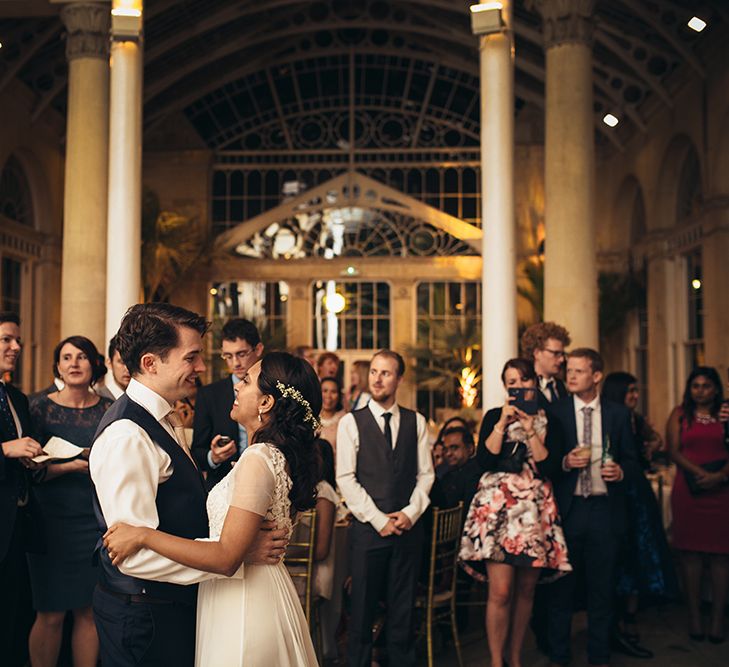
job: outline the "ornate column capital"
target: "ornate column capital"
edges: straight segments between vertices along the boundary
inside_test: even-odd
[[[66,28],[66,56],[69,61],[78,58],[93,58],[108,59],[109,51],[110,7],[108,3],[103,4],[90,2],[76,2],[65,5],[61,11],[61,18]]]
[[[536,10],[541,14],[543,21],[543,32],[545,49],[565,43],[580,43],[591,46],[593,37],[595,0],[528,0],[528,5]]]

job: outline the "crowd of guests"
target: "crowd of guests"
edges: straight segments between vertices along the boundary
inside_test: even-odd
[[[530,623],[538,645],[554,665],[567,665],[571,658],[571,626],[574,613],[585,607],[588,620],[587,656],[591,665],[608,665],[612,649],[645,659],[653,654],[641,642],[636,615],[645,602],[677,599],[679,588],[660,510],[647,474],[657,459],[672,460],[678,468],[672,491],[672,544],[679,555],[692,640],[722,642],[729,575],[729,408],[716,370],[700,366],[689,375],[682,402],[670,413],[665,440],[638,411],[638,380],[624,371],[605,375],[602,356],[588,347],[569,350],[570,334],[556,323],[533,324],[521,337],[522,356],[505,362],[501,375],[506,401],[500,406],[488,406],[474,439],[474,424],[456,416],[446,421],[432,444],[425,417],[397,403],[406,363],[398,353],[387,349],[351,365],[345,388],[341,360],[332,351],[317,355],[306,345],[293,350],[314,367],[322,389],[319,422],[314,581],[324,660],[337,661],[342,630],[346,630],[346,663],[368,667],[382,650],[391,664],[414,665],[414,611],[431,507],[464,507],[458,595],[471,596],[471,580],[487,582],[486,629],[492,667],[521,666],[521,651]],[[91,606],[98,575],[92,558],[98,537],[88,460],[94,434],[107,409],[124,393],[132,378],[112,339],[105,358],[85,336],[68,336],[54,349],[53,384],[27,399],[9,382],[21,350],[20,321],[13,313],[0,313],[0,499],[2,520],[0,538],[0,645],[9,665],[24,665],[28,651],[33,667],[56,666],[66,628],[74,666],[96,666],[100,649]],[[174,404],[180,429],[192,429],[190,453],[210,490],[229,473],[249,444],[245,428],[231,419],[236,387],[265,352],[265,344],[253,322],[238,317],[223,324],[220,354],[228,374]],[[73,458],[34,462],[49,442],[60,440],[80,448]],[[703,570],[711,577],[712,605],[708,626],[701,617]],[[374,647],[372,628],[385,609],[382,647]]]

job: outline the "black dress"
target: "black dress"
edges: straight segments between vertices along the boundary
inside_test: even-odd
[[[33,491],[43,513],[47,547],[46,554],[28,554],[34,606],[37,611],[61,611],[91,606],[93,592],[97,578],[97,570],[92,563],[92,556],[98,536],[98,530],[92,507],[92,488],[88,473],[74,472],[34,485]],[[30,406],[34,438],[44,446],[52,436],[58,436],[80,447],[90,448],[98,423],[113,401],[102,397],[96,405],[85,408],[69,408],[55,403],[45,394],[34,399]]]

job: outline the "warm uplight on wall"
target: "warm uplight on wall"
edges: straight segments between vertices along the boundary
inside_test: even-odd
[[[688,21],[687,26],[697,32],[701,32],[705,29],[707,25],[706,21],[703,20],[696,16],[694,16]]]
[[[502,15],[503,6],[501,2],[486,2],[477,4],[470,5],[472,33],[476,35],[484,35],[498,33],[504,30],[505,25]]]
[[[112,0],[111,19],[111,31],[113,39],[117,41],[123,41],[127,40],[136,41],[140,39],[143,26],[142,13],[143,15],[143,4],[142,0]]]
[[[702,284],[700,279],[696,278],[694,279],[693,279],[691,283],[692,287],[694,290],[698,290],[701,288]]]
[[[606,113],[603,118],[603,122],[610,127],[614,127],[618,125],[619,119],[614,115],[610,113]]]

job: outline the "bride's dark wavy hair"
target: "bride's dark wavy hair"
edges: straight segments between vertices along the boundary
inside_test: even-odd
[[[284,352],[271,352],[264,355],[261,361],[261,369],[258,379],[258,386],[261,392],[274,397],[275,403],[269,414],[269,419],[254,433],[253,442],[273,443],[285,455],[293,485],[288,497],[296,511],[304,511],[315,507],[318,478],[318,466],[317,453],[314,443],[316,436],[312,420],[306,422],[307,409],[293,398],[283,395],[277,386],[277,381],[298,391],[310,405],[311,414],[316,418],[320,414],[322,401],[319,379],[311,365],[305,360]]]

